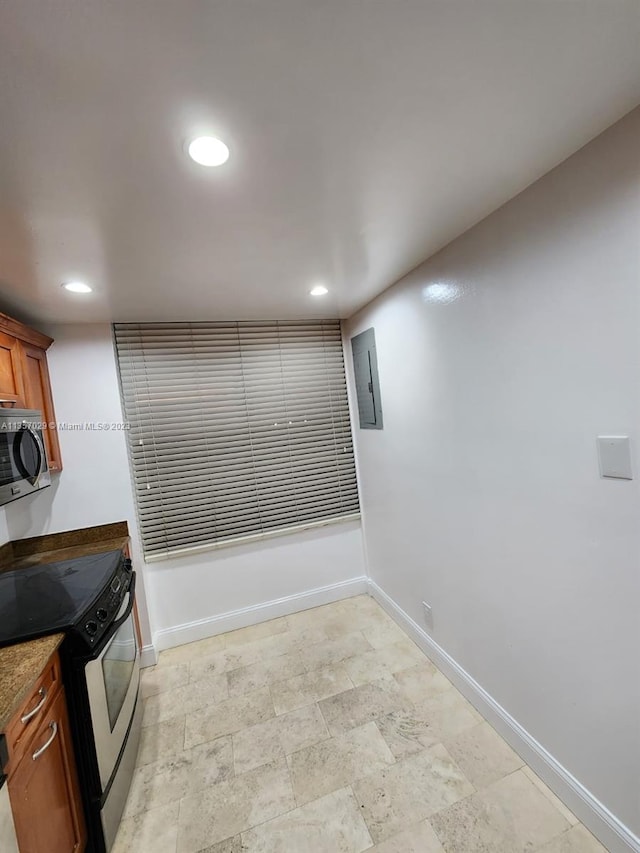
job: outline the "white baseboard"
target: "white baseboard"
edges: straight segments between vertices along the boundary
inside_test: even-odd
[[[158,657],[156,649],[154,645],[146,645],[142,647],[140,654],[140,664],[141,668],[153,666],[157,663]]]
[[[222,633],[251,625],[356,595],[368,592],[368,580],[364,575],[341,582],[295,594],[200,620],[157,631],[154,635],[154,647],[159,651],[210,637]]]
[[[444,650],[385,593],[373,580],[369,579],[369,589],[372,596],[401,627],[405,630],[425,653],[517,752],[538,775],[591,831],[611,853],[640,853],[640,839],[594,796],[533,737]]]

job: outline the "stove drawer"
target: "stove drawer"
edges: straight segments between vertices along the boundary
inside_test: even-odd
[[[57,651],[49,660],[44,670],[5,729],[6,742],[8,748],[9,760],[4,772],[10,775],[31,743],[40,726],[42,720],[48,712],[62,684],[59,655]]]

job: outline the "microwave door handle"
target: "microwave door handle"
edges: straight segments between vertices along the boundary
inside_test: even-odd
[[[23,427],[32,437],[37,447],[39,456],[38,465],[38,473],[34,483],[34,487],[38,486],[40,478],[42,474],[43,462],[46,458],[45,452],[39,436],[35,430],[28,426],[28,424],[24,423]]]

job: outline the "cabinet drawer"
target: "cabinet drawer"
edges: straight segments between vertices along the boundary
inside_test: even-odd
[[[49,660],[45,669],[23,703],[9,723],[5,731],[9,757],[7,772],[10,775],[31,742],[43,719],[47,713],[61,686],[61,677],[59,656],[56,652]]]

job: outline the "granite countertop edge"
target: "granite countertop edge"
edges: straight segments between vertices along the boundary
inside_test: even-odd
[[[5,731],[7,726],[26,698],[45,668],[52,655],[57,651],[64,639],[63,632],[1,648],[0,649],[0,733]]]

